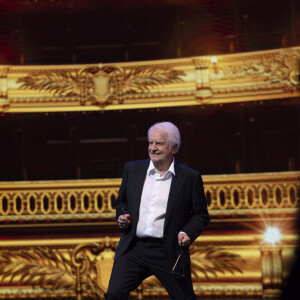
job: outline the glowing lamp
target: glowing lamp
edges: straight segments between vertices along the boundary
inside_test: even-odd
[[[280,232],[278,228],[276,227],[267,227],[266,231],[264,235],[264,241],[267,243],[273,244],[273,245],[278,242],[279,242],[280,238]]]
[[[211,58],[211,62],[213,63],[217,63],[217,57],[213,56]]]

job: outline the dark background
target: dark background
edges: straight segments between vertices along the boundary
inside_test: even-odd
[[[221,174],[247,172],[273,172],[299,169],[300,151],[300,110],[299,99],[273,100],[273,101],[205,106],[118,111],[67,113],[0,114],[0,181],[120,177],[125,161],[147,158],[147,128],[156,121],[172,121],[181,129],[183,144],[177,159],[205,174]],[[25,1],[0,1],[0,64],[81,64],[105,62],[116,62],[161,59],[262,50],[300,45],[300,0],[218,0],[212,1],[172,0],[119,0],[103,1],[87,0],[83,1],[29,0]]]
[[[105,62],[115,62],[172,58],[269,49],[299,45],[300,41],[300,1],[294,0],[140,0],[1,0],[0,5],[0,64],[73,64]]]
[[[299,143],[300,121],[300,105],[291,100],[285,101],[274,101],[269,102],[245,104],[231,104],[215,106],[172,108],[138,110],[72,113],[22,114],[2,116],[0,127],[0,135],[1,139],[0,156],[2,160],[0,171],[0,180],[30,180],[92,178],[107,178],[120,177],[125,161],[147,158],[147,130],[154,122],[167,120],[175,123],[180,129],[182,136],[182,147],[177,157],[179,161],[199,170],[204,174],[219,174],[247,172],[269,172],[295,170],[299,167],[300,147]]]

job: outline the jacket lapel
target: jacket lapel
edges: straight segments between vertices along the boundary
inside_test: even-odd
[[[172,181],[170,189],[167,207],[165,220],[164,229],[167,227],[169,219],[171,215],[175,205],[177,201],[181,191],[182,191],[184,182],[185,182],[185,177],[183,176],[182,169],[180,165],[176,160],[175,162],[175,171],[176,175],[175,176],[173,175]]]
[[[135,199],[135,203],[134,207],[135,209],[132,213],[132,215],[135,219],[136,221],[138,218],[140,205],[143,187],[144,185],[145,178],[150,161],[151,160],[144,160],[140,166],[135,171],[135,186],[133,190],[134,190],[135,194],[134,199]]]

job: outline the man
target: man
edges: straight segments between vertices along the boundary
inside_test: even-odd
[[[174,160],[174,155],[178,152],[181,142],[179,130],[175,125],[169,122],[161,122],[154,125],[148,130],[148,138],[149,144],[148,149],[150,160],[132,162],[125,165],[122,181],[115,207],[117,223],[122,231],[122,235],[116,251],[114,264],[107,293],[105,295],[106,299],[128,299],[130,292],[136,289],[145,278],[155,275],[173,299],[183,300],[188,299],[196,299],[193,289],[190,266],[189,245],[197,238],[209,222],[207,207],[201,176],[199,172],[186,167]]]

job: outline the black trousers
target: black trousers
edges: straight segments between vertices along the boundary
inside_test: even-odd
[[[162,241],[163,240],[150,238],[139,239],[137,238],[133,243],[130,250],[117,259],[114,263],[107,293],[105,295],[105,300],[123,300],[128,299],[130,292],[136,289],[140,285],[143,280],[152,275],[154,275],[163,285],[172,299],[179,300],[192,300],[197,299],[194,293],[192,284],[190,268],[188,268],[184,278],[177,278],[172,272],[167,260]]]

